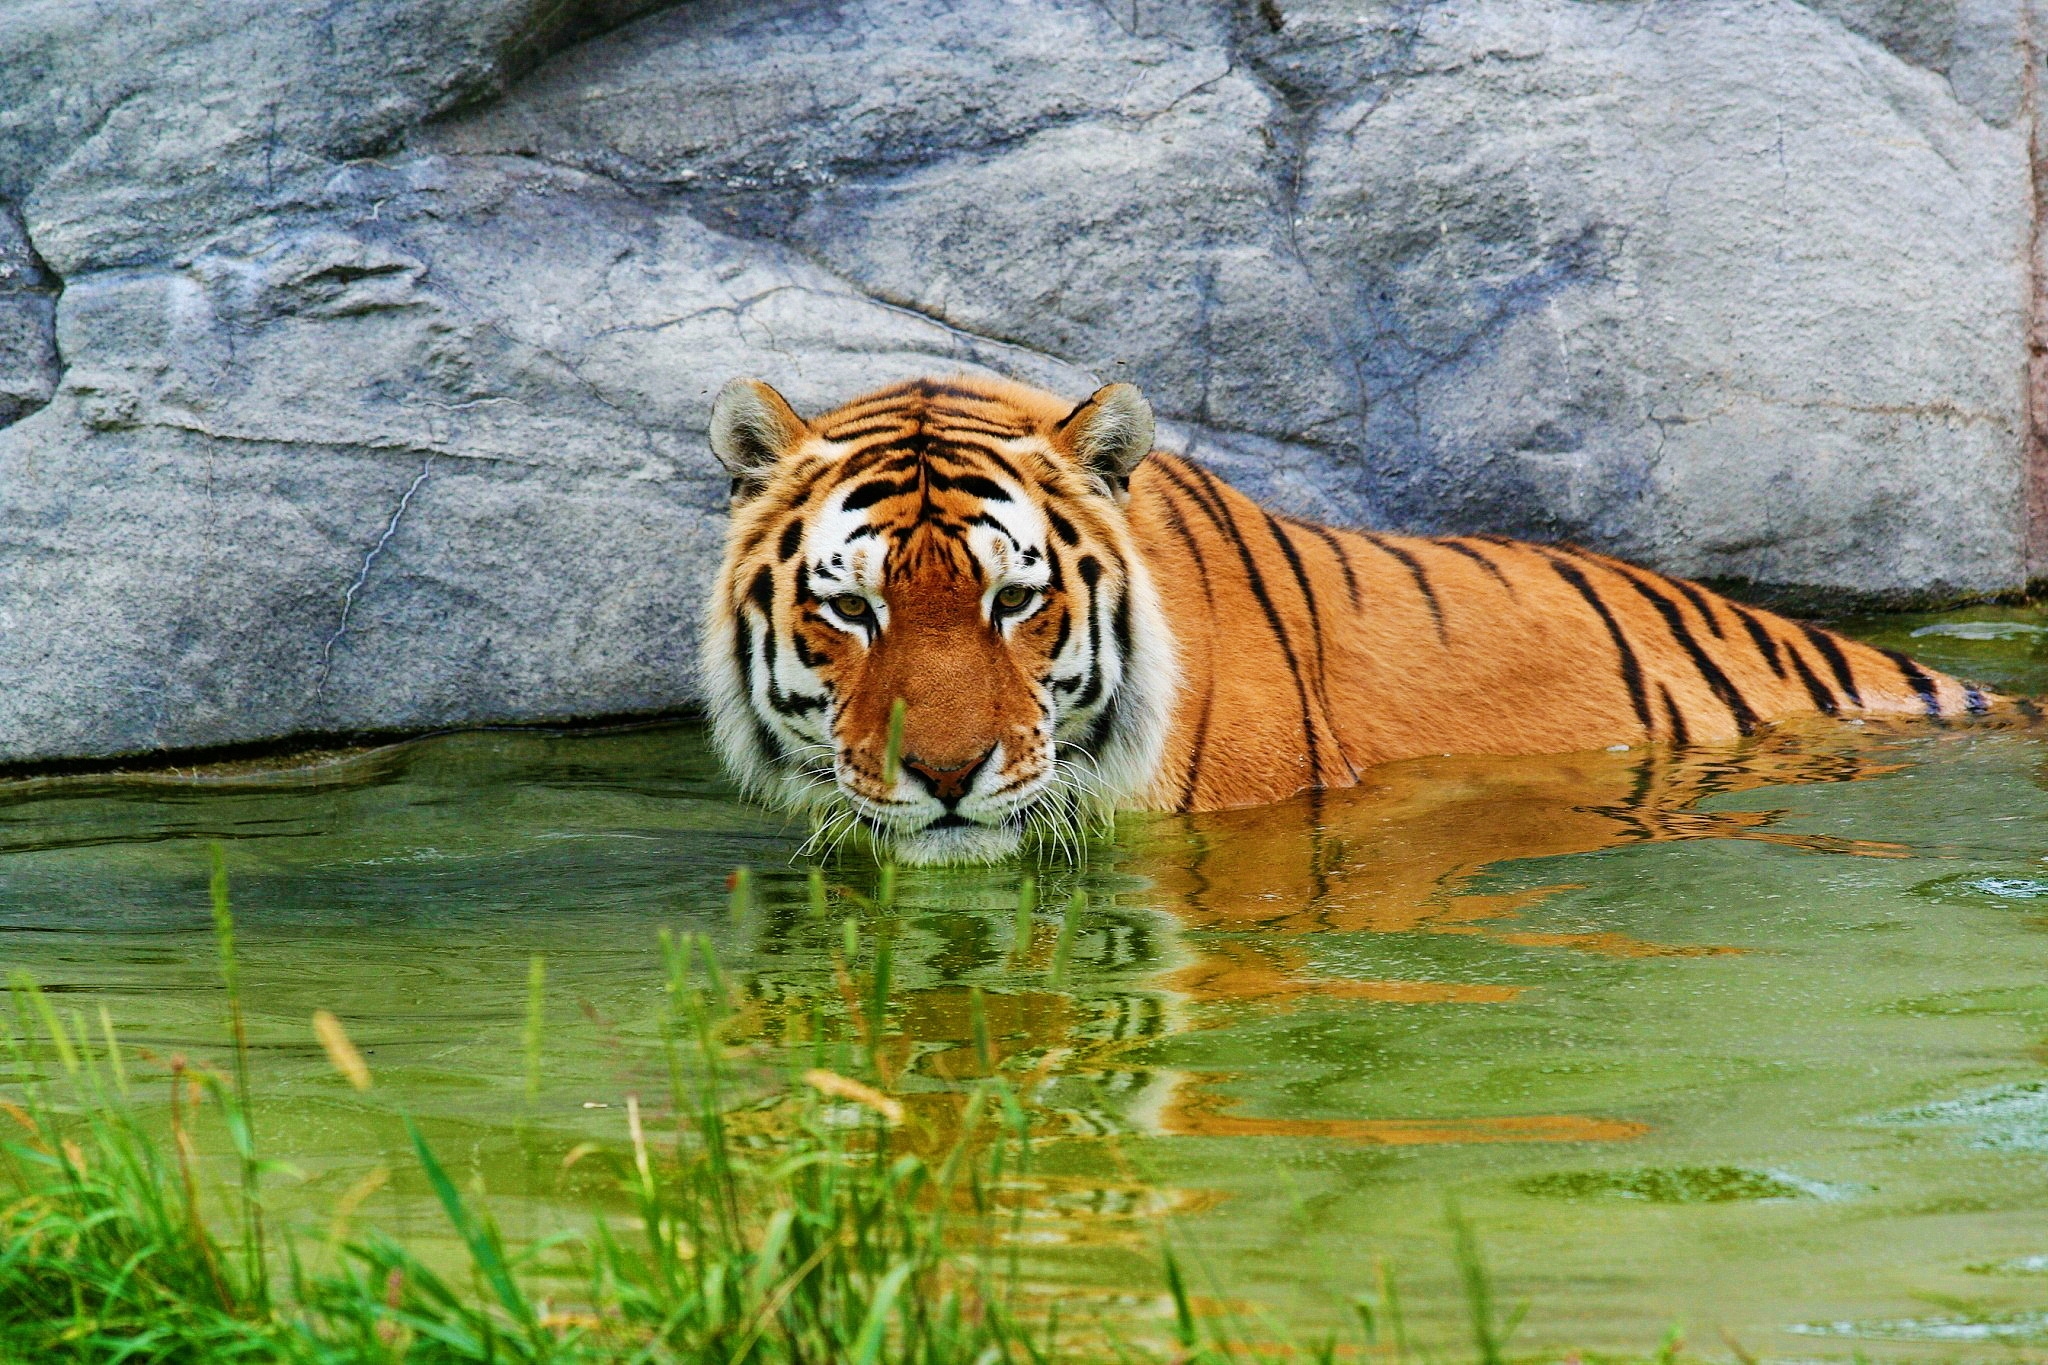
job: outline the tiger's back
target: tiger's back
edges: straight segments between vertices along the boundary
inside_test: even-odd
[[[1156,453],[1132,478],[1129,519],[1176,634],[1184,682],[1150,802],[1192,811],[1273,801],[1309,786],[1348,787],[1371,765],[1432,754],[1561,752],[1643,742],[1726,743],[1772,720],[1805,713],[1958,715],[1987,709],[1982,692],[1907,659],[1733,600],[1704,588],[1586,550],[1490,537],[1412,537],[1334,528],[1273,514],[1196,463]]]

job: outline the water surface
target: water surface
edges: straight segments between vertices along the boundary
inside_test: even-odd
[[[1088,894],[1066,977],[1051,979],[1056,914],[1042,912],[1026,959],[1008,954],[1019,869],[903,873],[890,912],[865,908],[877,871],[852,855],[831,865],[828,913],[806,906],[801,829],[735,801],[697,728],[453,734],[307,765],[0,784],[0,954],[156,1054],[219,1055],[222,1007],[207,907],[205,845],[223,842],[233,879],[267,1143],[303,1172],[278,1198],[310,1219],[381,1162],[397,1174],[361,1212],[389,1229],[437,1237],[439,1217],[408,1175],[397,1110],[421,1114],[444,1157],[527,1231],[558,1225],[559,1158],[581,1139],[621,1137],[624,1096],[664,1090],[650,1045],[661,996],[656,931],[708,933],[744,994],[735,1039],[775,1047],[844,1025],[831,955],[850,916],[864,937],[896,935],[895,1057],[911,1109],[939,1133],[977,1071],[966,992],[982,985],[1004,1070],[1025,1079],[1044,1147],[1026,1218],[1036,1275],[1083,1296],[1149,1289],[1162,1219],[1221,1295],[1304,1326],[1336,1322],[1381,1257],[1395,1265],[1426,1331],[1449,1338],[1456,1309],[1442,1212],[1448,1194],[1477,1225],[1508,1297],[1531,1300],[1522,1347],[1648,1348],[1675,1322],[1711,1354],[1723,1332],[1766,1357],[2004,1359],[2048,1344],[2048,806],[2043,730],[1996,717],[1953,724],[1797,723],[1724,751],[1599,753],[1540,759],[1436,759],[1379,769],[1365,787],[1243,812],[1125,818],[1083,866],[1035,865],[1047,907]],[[2048,617],[2013,608],[1853,622],[1856,632],[2009,691],[2048,691]],[[345,1018],[379,1079],[362,1097],[329,1073],[306,1022],[323,1006]],[[526,973],[535,953],[548,971],[545,1087],[530,1105],[521,1078]],[[761,870],[760,902],[735,919],[724,878],[741,864]]]

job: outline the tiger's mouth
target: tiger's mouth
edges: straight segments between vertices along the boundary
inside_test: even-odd
[[[1020,852],[1039,798],[995,810],[949,807],[916,813],[875,809],[871,800],[857,800],[855,805],[864,807],[860,819],[882,856],[906,865],[985,864],[1007,860]]]
[[[877,830],[877,836],[890,845],[897,861],[910,865],[973,864],[999,862],[1017,853],[1022,845],[1022,828],[1015,823],[981,824],[951,811],[914,830],[893,829]]]
[[[984,864],[1006,860],[1019,853],[1049,802],[1057,804],[1058,792],[1053,763],[1031,764],[1027,755],[1021,770],[1004,767],[1002,745],[992,748],[992,760],[979,766],[963,785],[941,786],[928,771],[900,764],[897,786],[878,792],[867,773],[843,757],[834,776],[838,796],[861,825],[880,856],[909,865]]]

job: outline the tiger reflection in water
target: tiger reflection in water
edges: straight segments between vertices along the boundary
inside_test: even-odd
[[[1649,749],[1536,758],[1453,757],[1382,766],[1352,791],[1307,793],[1278,805],[1153,818],[1128,841],[1135,858],[1123,867],[1151,888],[1130,898],[1149,909],[1096,915],[1073,949],[1075,981],[1062,990],[992,990],[984,997],[996,1068],[1011,1076],[1036,1076],[1037,1122],[1055,1134],[1128,1131],[1187,1136],[1294,1136],[1388,1145],[1447,1142],[1627,1140],[1648,1130],[1628,1115],[1512,1114],[1476,1117],[1283,1118],[1240,1112],[1228,1089],[1230,1073],[1148,1065],[1162,1042],[1177,1035],[1334,1000],[1401,1010],[1512,1003],[1521,990],[1480,973],[1470,980],[1359,980],[1313,972],[1306,936],[1354,933],[1457,935],[1502,945],[1502,963],[1533,950],[1637,958],[1688,958],[1736,952],[1729,945],[1653,942],[1616,933],[1539,933],[1521,927],[1520,916],[1563,887],[1495,891],[1474,885],[1501,865],[1647,843],[1702,839],[1756,840],[1825,854],[1902,857],[1895,846],[1781,831],[1774,811],[1704,811],[1704,799],[1771,786],[1860,780],[1896,770],[1894,726],[1817,721],[1778,726],[1729,751]],[[942,1147],[951,1141],[965,1082],[983,1074],[971,1030],[968,986],[942,985],[903,993],[889,1053],[899,1073],[947,1085],[906,1089],[913,1140]],[[953,979],[1001,961],[1002,917],[975,916],[984,938],[937,965]],[[1057,926],[1042,916],[1029,965],[1049,966]],[[1148,971],[1131,989],[1091,989],[1087,982]],[[801,1001],[758,1001],[770,1015],[794,1015]]]

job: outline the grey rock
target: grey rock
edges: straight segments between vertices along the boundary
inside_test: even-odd
[[[2026,21],[2024,0],[1805,0],[1811,8],[1834,19],[1908,62],[1947,77],[1957,99],[1992,123],[2007,125],[2021,114],[2024,63],[2013,59]]]
[[[1854,43],[1809,11],[1790,5],[1632,7],[1534,3],[1438,10],[1417,27],[1395,80],[1318,110],[1302,169],[1299,240],[1319,279],[1339,296],[1368,385],[1368,448],[1380,463],[1379,497],[1395,520],[1591,541],[1680,573],[1886,592],[1991,590],[2022,581],[2022,387],[2012,339],[2025,328],[2028,180],[2021,139],[1958,108],[1942,82]]]
[[[54,392],[60,370],[55,331],[57,283],[31,245],[19,217],[10,206],[0,202],[0,428],[45,405]]]
[[[654,7],[658,0],[215,0],[169,6],[148,0],[29,0],[0,13],[0,196],[27,202],[38,248],[59,274],[158,260],[182,244],[274,203],[304,179],[320,180],[338,160],[378,155],[424,119],[489,95],[556,48]]]
[[[724,482],[701,441],[711,395],[733,373],[760,373],[811,410],[919,371],[990,370],[1070,392],[1131,378],[1153,397],[1164,437],[1284,509],[1346,522],[1571,537],[1678,570],[1818,593],[1888,597],[2011,590],[2025,580],[2025,382],[2032,217],[2016,0],[1261,0],[584,0],[28,3],[0,14],[0,201],[0,366],[0,761],[112,755],[282,736],[672,710],[695,698],[694,622],[722,532]]]

